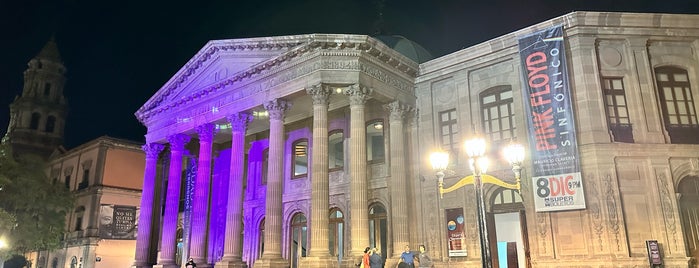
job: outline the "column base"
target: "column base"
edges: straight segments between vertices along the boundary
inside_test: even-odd
[[[300,259],[299,262],[299,267],[310,268],[334,268],[338,267],[338,263],[337,258],[328,256],[329,257],[305,257]]]
[[[137,262],[131,265],[131,268],[152,268],[153,266],[149,264],[145,263],[141,263]]]
[[[218,262],[214,265],[214,268],[246,268],[248,267],[246,263],[239,259],[235,259],[233,260],[222,260]]]
[[[154,265],[153,264],[153,268],[179,268],[179,266],[173,262],[174,263],[161,263]]]
[[[257,268],[288,268],[291,266],[290,265],[289,261],[280,257],[270,258],[265,258],[263,255],[263,258],[259,259],[254,263],[254,267]]]

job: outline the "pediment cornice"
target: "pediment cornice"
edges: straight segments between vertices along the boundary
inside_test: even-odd
[[[305,35],[244,39],[222,40],[211,41],[203,48],[152,97],[136,112],[136,118],[145,125],[149,118],[163,112],[195,101],[207,95],[214,94],[228,87],[251,83],[258,79],[264,79],[285,68],[281,67],[300,58],[309,57],[309,53],[318,53],[322,56],[350,56],[357,57],[363,55],[372,58],[372,62],[382,62],[386,68],[390,68],[409,77],[416,77],[418,70],[418,64],[388,47],[381,42],[365,35],[313,34]],[[189,84],[216,58],[223,54],[232,53],[255,53],[279,50],[279,54],[249,67],[213,84],[199,88],[175,100],[167,100],[174,94],[180,91]]]

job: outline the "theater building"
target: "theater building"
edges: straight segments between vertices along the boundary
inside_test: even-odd
[[[485,217],[493,263],[497,267],[634,267],[660,262],[667,267],[689,267],[696,264],[699,230],[699,125],[696,114],[699,78],[699,15],[573,12],[426,62],[418,45],[409,50],[390,40],[361,35],[317,34],[210,41],[136,112],[137,118],[147,127],[143,192],[134,267],[177,267],[190,257],[201,267],[354,267],[367,246],[380,248],[389,268],[394,266],[405,246],[425,245],[436,267],[480,266],[481,252],[474,185],[459,186],[440,196],[436,171],[431,168],[428,155],[435,150],[449,151],[451,159],[443,180],[446,189],[472,173],[462,142],[475,134],[486,137],[491,165],[486,174],[510,184],[517,182],[509,164],[500,158],[499,149],[514,141],[524,144],[528,155],[522,164],[520,191],[486,183],[483,189]],[[570,163],[570,173],[541,173],[563,162]],[[566,149],[545,157],[542,151]],[[543,35],[553,29],[560,29],[557,35]]]

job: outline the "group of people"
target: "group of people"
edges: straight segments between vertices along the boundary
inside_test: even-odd
[[[419,252],[415,252],[411,251],[409,245],[406,245],[404,250],[401,254],[400,260],[396,268],[430,268],[434,266],[431,259],[427,253],[424,245],[419,245]],[[364,254],[361,263],[359,264],[360,268],[383,268],[384,262],[379,249],[375,248],[365,247]]]

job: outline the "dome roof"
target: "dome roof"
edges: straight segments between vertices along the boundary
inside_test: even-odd
[[[434,58],[429,51],[417,43],[399,35],[380,35],[374,37],[396,51],[418,63],[422,63]]]

